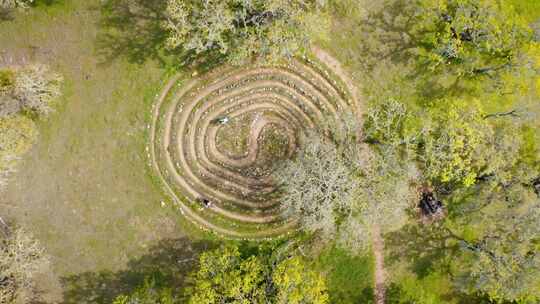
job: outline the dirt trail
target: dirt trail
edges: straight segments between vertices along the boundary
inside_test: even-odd
[[[386,287],[385,282],[384,258],[384,242],[380,230],[378,226],[374,226],[372,232],[372,236],[373,250],[375,261],[375,304],[384,304],[385,302]]]
[[[344,81],[353,98],[355,102],[355,109],[359,119],[361,119],[362,112],[361,101],[361,96],[359,92],[358,88],[349,75],[342,66],[340,62],[325,51],[317,47],[312,47],[312,51],[318,59],[322,61],[326,65],[341,79]]]
[[[385,282],[384,257],[384,242],[379,227],[373,227],[372,236],[373,252],[375,260],[375,271],[374,275],[375,279],[375,304],[384,304],[385,302],[386,287]],[[334,58],[323,50],[313,46],[312,50],[316,56],[320,60],[325,64],[331,68],[333,72],[341,78],[346,84],[351,93],[356,105],[356,113],[360,120],[362,114],[360,104],[360,94],[357,87],[349,76],[349,74],[344,70],[339,61]]]

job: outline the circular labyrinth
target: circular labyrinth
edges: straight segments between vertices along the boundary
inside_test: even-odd
[[[276,162],[293,156],[296,149],[301,143],[302,134],[309,128],[315,128],[329,116],[335,117],[338,121],[344,112],[358,113],[355,98],[347,88],[350,82],[341,79],[323,63],[325,57],[315,60],[306,59],[271,65],[253,65],[241,68],[223,68],[190,80],[182,80],[178,75],[167,84],[154,107],[151,134],[151,153],[152,164],[167,191],[179,205],[183,213],[189,219],[204,228],[228,237],[253,239],[275,237],[294,230],[295,220],[280,215],[279,195],[271,178],[272,167]]]

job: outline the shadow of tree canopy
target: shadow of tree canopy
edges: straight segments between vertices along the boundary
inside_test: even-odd
[[[165,46],[168,34],[162,23],[166,21],[167,0],[106,0],[99,8],[102,17],[99,22],[100,30],[96,41],[97,53],[104,65],[120,57],[127,58],[128,62],[140,64],[153,59],[163,66],[186,67],[196,67],[203,70],[208,69],[223,61],[223,56],[214,52],[197,54],[191,51],[186,51],[181,48],[169,49]]]
[[[440,263],[448,257],[458,254],[460,248],[456,241],[449,236],[436,222],[428,225],[410,224],[395,232],[389,233],[386,237],[386,246],[390,249],[386,261],[390,265],[404,261],[416,275],[420,278],[427,276],[430,272],[435,271],[434,267],[441,267]]]
[[[410,224],[398,231],[387,234],[385,238],[385,245],[389,254],[386,257],[385,262],[391,270],[398,264],[404,264],[420,279],[426,278],[430,273],[435,272],[445,273],[452,278],[451,261],[454,257],[458,256],[461,249],[458,241],[449,234],[444,228],[441,223],[432,223],[423,225],[417,224]],[[458,301],[455,303],[464,304],[472,303],[485,304],[492,303],[487,295],[481,294],[467,294],[460,292],[456,286],[450,293],[440,295],[441,299],[445,299],[449,301]],[[387,292],[388,303],[414,303],[414,301],[406,301],[407,295],[402,298],[403,291],[401,286],[395,282],[391,282],[388,287]]]
[[[334,14],[340,19],[347,20],[339,22],[348,23],[347,27],[352,29],[352,32],[347,34],[359,37],[362,43],[358,45],[360,55],[357,59],[368,72],[373,72],[385,67],[385,63],[394,66],[399,67],[401,75],[410,82],[415,84],[416,93],[424,100],[435,99],[450,95],[459,96],[473,91],[462,83],[463,77],[454,77],[454,82],[447,80],[449,73],[443,77],[435,75],[427,64],[418,61],[419,49],[425,44],[424,37],[428,29],[420,30],[417,25],[419,11],[417,2],[405,0],[388,0],[372,5],[362,14],[355,16],[351,16],[351,9],[346,6],[334,8]]]
[[[13,20],[14,18],[13,14],[13,10],[4,8],[0,8],[0,22],[9,21]]]
[[[173,293],[180,297],[185,296],[182,289],[185,285],[187,276],[197,264],[199,252],[214,248],[215,244],[207,241],[193,242],[186,238],[162,240],[150,248],[146,254],[129,262],[125,270],[114,272],[110,271],[88,272],[62,278],[61,280],[64,290],[64,303],[111,303],[116,296],[132,292],[143,283],[146,277],[158,275],[161,283],[165,286],[173,288]]]
[[[361,30],[355,33],[361,36],[364,43],[360,45],[362,54],[364,54],[365,66],[371,69],[378,65],[381,60],[389,60],[395,63],[406,63],[413,59],[411,52],[419,43],[412,30],[414,19],[415,4],[413,1],[401,0],[385,1],[384,5],[376,6],[368,11],[367,14],[360,19],[354,20],[356,28]],[[338,13],[348,18],[349,9],[344,8]]]
[[[166,0],[137,0],[133,1],[125,0],[109,0],[104,2],[100,8],[102,16],[99,22],[101,30],[97,38],[97,43],[98,55],[102,57],[105,63],[109,62],[120,56],[126,56],[130,62],[138,63],[142,63],[149,59],[156,60],[161,63],[164,63],[167,53],[164,47],[167,34],[160,24],[165,20]]]

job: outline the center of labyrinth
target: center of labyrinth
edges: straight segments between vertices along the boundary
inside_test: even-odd
[[[271,177],[272,168],[281,161],[294,156],[298,146],[302,144],[303,134],[309,129],[315,129],[330,118],[339,122],[343,113],[358,113],[356,104],[345,83],[322,63],[311,60],[295,60],[285,64],[265,65],[256,65],[240,68],[221,68],[198,78],[186,81],[177,76],[167,84],[155,106],[151,137],[151,151],[152,163],[167,191],[179,205],[186,216],[200,226],[226,236],[240,238],[261,238],[278,236],[294,229],[296,220],[284,217],[281,212],[279,193]]]

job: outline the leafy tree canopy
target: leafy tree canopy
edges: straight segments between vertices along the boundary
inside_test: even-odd
[[[369,247],[374,226],[378,226],[382,232],[388,232],[400,228],[407,220],[406,211],[412,204],[416,196],[411,181],[417,177],[416,166],[400,156],[397,148],[393,146],[371,147],[362,143],[357,137],[358,127],[343,115],[345,124],[330,124],[318,132],[312,132],[303,139],[304,144],[294,159],[285,162],[274,171],[274,176],[281,186],[283,192],[282,207],[287,215],[299,219],[301,227],[306,231],[320,234],[325,241],[337,240],[343,246],[353,251],[363,250]],[[399,113],[381,111],[380,117],[374,118],[370,126],[370,136],[381,141],[397,141],[397,136],[388,131],[393,126],[399,125]]]
[[[32,64],[27,66],[10,69],[0,69],[0,117],[11,115],[21,111],[22,110],[35,113],[41,115],[49,114],[52,110],[52,103],[61,95],[61,86],[63,79],[60,75],[51,71],[48,66],[40,64]]]
[[[310,270],[304,259],[298,256],[289,257],[282,260],[263,251],[258,254],[252,254],[242,255],[237,247],[226,247],[204,253],[200,257],[200,269],[192,276],[194,287],[189,303],[228,303],[245,304],[268,303],[290,303],[321,304],[328,303],[328,297],[326,285],[322,275]]]
[[[494,74],[501,70],[511,68],[518,64],[526,42],[532,38],[531,31],[524,19],[514,11],[513,7],[505,1],[491,0],[420,0],[418,15],[414,31],[418,34],[421,63],[425,65],[432,71],[443,71],[448,70],[455,75],[464,76],[471,76],[483,74],[490,75]]]
[[[463,254],[462,259],[456,260],[455,267],[459,285],[466,291],[472,293],[481,291],[497,301],[540,300],[540,253],[538,245],[540,232],[540,199],[531,188],[518,183],[503,186],[487,187],[483,184],[475,189],[477,195],[469,198],[465,197],[465,201],[475,200],[476,202],[463,202],[459,209],[466,212],[460,217],[453,220],[449,225],[455,231],[459,231]]]
[[[174,298],[170,289],[160,286],[158,281],[157,276],[152,276],[146,278],[143,284],[137,288],[134,292],[128,295],[120,295],[114,299],[113,304],[171,304],[178,303],[177,299]]]
[[[445,100],[436,101],[444,105],[440,109],[435,108],[432,113],[432,119],[433,125],[428,127],[423,137],[423,152],[421,156],[425,164],[424,174],[427,179],[436,183],[458,183],[467,187],[475,183],[476,179],[486,164],[486,156],[482,150],[488,146],[488,139],[491,134],[491,128],[484,119],[482,113],[475,108],[467,107],[464,103]]]
[[[241,63],[254,55],[261,55],[273,60],[291,56],[304,52],[309,45],[310,39],[310,33],[319,33],[324,32],[327,22],[321,10],[325,5],[325,0],[310,0],[306,1],[292,0],[169,0],[167,9],[168,17],[165,27],[169,32],[167,43],[170,48],[180,48],[197,53],[204,53],[217,52],[227,57],[230,62]]]

